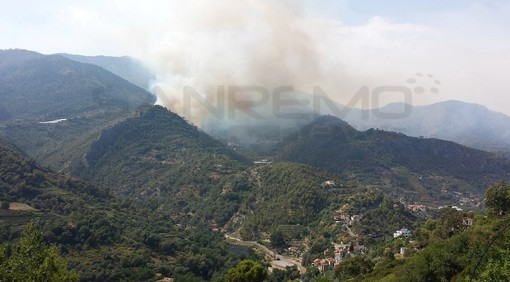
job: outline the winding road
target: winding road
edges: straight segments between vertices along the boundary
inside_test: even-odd
[[[234,241],[242,245],[253,247],[264,252],[265,253],[276,259],[276,261],[281,261],[290,264],[296,265],[301,274],[305,274],[306,272],[306,268],[299,262],[295,261],[296,258],[284,256],[283,255],[275,254],[276,253],[265,246],[255,241],[244,241],[239,238],[233,237],[227,234],[225,234],[225,238],[229,240]]]

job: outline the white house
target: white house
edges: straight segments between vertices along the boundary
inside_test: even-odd
[[[410,237],[411,235],[411,231],[406,228],[402,228],[401,230],[397,230],[393,235],[394,238],[403,237]]]

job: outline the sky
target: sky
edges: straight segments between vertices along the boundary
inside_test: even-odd
[[[408,102],[419,105],[448,100],[459,100],[484,105],[493,110],[510,114],[510,80],[507,74],[510,68],[510,1],[496,0],[335,0],[238,0],[194,0],[186,1],[168,0],[103,0],[75,1],[53,0],[26,0],[12,1],[0,0],[0,49],[21,48],[48,54],[64,52],[85,55],[133,56],[144,62],[157,75],[151,86],[163,94],[159,103],[181,104],[183,86],[190,86],[207,96],[213,96],[218,85],[259,85],[271,90],[284,85],[306,92],[311,92],[318,87],[332,99],[347,105],[362,107],[358,100],[359,89],[369,89],[368,107],[380,107],[389,102]],[[400,89],[383,93],[379,89]],[[400,90],[409,89],[410,96]]]

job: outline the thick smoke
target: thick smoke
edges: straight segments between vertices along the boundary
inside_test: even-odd
[[[335,89],[337,94],[344,89],[348,81],[352,81],[339,63],[333,49],[340,47],[330,44],[328,34],[323,33],[317,21],[312,21],[304,15],[303,3],[298,1],[221,1],[197,1],[192,8],[184,9],[178,22],[179,32],[167,34],[159,49],[153,51],[152,66],[157,70],[158,78],[152,86],[153,91],[158,97],[158,104],[163,105],[184,116],[194,123],[201,125],[215,118],[214,125],[220,123],[224,125],[243,123],[264,124],[268,118],[274,116],[274,90],[284,86],[291,87],[296,91],[286,91],[277,98],[277,111],[307,111],[301,107],[287,106],[289,97],[297,98],[297,91],[312,92],[316,85],[324,89]],[[220,108],[224,115],[211,113],[211,109],[203,106],[205,102]],[[311,96],[301,95],[304,99],[310,111],[313,103]]]
[[[229,0],[166,0],[132,1],[109,0],[103,1],[59,1],[33,1],[28,5],[14,1],[0,10],[1,44],[5,48],[18,47],[48,53],[66,52],[87,55],[129,55],[143,60],[159,78],[154,81],[154,92],[159,93],[160,103],[168,106],[183,114],[183,86],[190,86],[206,99],[215,100],[218,85],[258,85],[269,89],[277,86],[290,85],[303,92],[313,92],[311,86],[319,85],[332,99],[343,104],[360,107],[363,103],[349,103],[355,100],[357,91],[365,85],[371,91],[380,86],[401,85],[413,90],[412,103],[417,105],[453,99],[483,104],[508,114],[509,95],[501,95],[501,90],[508,88],[507,68],[509,64],[510,32],[508,28],[508,15],[510,8],[508,1],[455,1],[450,5],[438,5],[433,1],[407,4],[414,1],[389,1],[383,4],[378,1],[338,0]],[[388,94],[369,101],[369,108],[381,107],[390,102],[403,102],[402,96]],[[205,116],[209,110],[205,110],[199,104],[188,111],[195,116]],[[413,91],[435,87],[434,80],[442,81],[439,91]],[[21,12],[33,21],[23,21],[19,18]],[[249,109],[250,103],[240,103]],[[435,80],[427,79],[429,73]],[[407,82],[416,80],[413,86]]]
[[[145,51],[133,54],[146,62],[158,77],[150,87],[158,98],[157,103],[170,109],[215,136],[228,137],[234,135],[242,142],[255,138],[249,134],[267,131],[271,127],[277,142],[285,134],[309,122],[318,114],[332,113],[343,118],[348,114],[358,115],[360,111],[346,111],[330,100],[350,107],[365,108],[378,108],[390,102],[416,102],[404,99],[400,93],[387,93],[375,97],[371,91],[381,85],[400,86],[417,71],[416,66],[421,64],[423,56],[420,52],[429,52],[426,48],[418,48],[406,53],[398,50],[411,50],[410,45],[419,45],[420,37],[428,34],[427,30],[411,24],[394,24],[385,19],[375,17],[362,26],[348,26],[335,19],[311,16],[304,1],[283,1],[261,0],[256,1],[196,0],[182,4],[173,0],[169,6],[169,16],[163,20],[164,10],[155,16],[154,30],[133,33],[143,35],[136,49]]]

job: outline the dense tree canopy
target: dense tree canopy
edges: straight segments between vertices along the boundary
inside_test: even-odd
[[[510,186],[506,186],[504,182],[500,182],[499,184],[488,189],[486,195],[486,203],[488,211],[491,215],[498,216],[504,215],[510,213]]]
[[[3,281],[78,281],[78,275],[74,272],[68,271],[67,264],[64,259],[59,256],[58,247],[46,245],[43,241],[43,236],[41,232],[37,231],[34,224],[30,224],[26,228],[22,237],[17,243],[6,246],[0,246],[0,276]]]
[[[250,260],[245,260],[240,263],[234,268],[229,270],[224,279],[229,282],[259,282],[264,281],[267,275],[264,268],[260,263]]]

